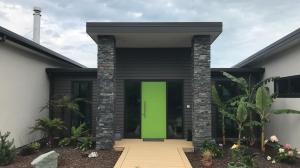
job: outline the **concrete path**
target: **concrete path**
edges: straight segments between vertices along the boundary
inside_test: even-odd
[[[193,147],[192,143],[184,140],[167,140],[159,142],[148,141],[144,141],[140,139],[123,139],[115,143],[114,149],[119,151],[123,151],[119,159],[113,168],[192,168],[192,167],[185,154],[185,152],[193,152]]]

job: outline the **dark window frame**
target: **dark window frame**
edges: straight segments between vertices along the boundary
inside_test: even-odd
[[[294,92],[292,89],[292,85],[291,87],[292,80],[296,79],[300,80],[300,75],[294,75],[292,76],[282,77],[278,79],[275,80],[274,85],[274,93],[276,93],[277,97],[280,98],[300,98],[300,92]],[[286,92],[287,93],[281,93],[280,90],[282,90],[278,87],[280,87],[279,82],[283,82],[285,79],[287,83],[287,86],[284,87],[287,87]],[[282,85],[281,87],[283,87]]]
[[[87,101],[91,103],[87,103],[89,104],[89,105],[88,109],[89,107],[90,119],[90,125],[88,129],[91,131],[92,131],[93,123],[92,124],[93,120],[93,112],[92,105],[91,101],[92,103],[93,97],[93,81],[91,80],[72,80],[71,83],[71,97],[74,98],[75,98],[74,92],[75,88],[75,84],[78,83],[88,83],[89,89],[89,94],[88,92],[89,97]],[[73,120],[73,116],[71,114],[71,120]]]

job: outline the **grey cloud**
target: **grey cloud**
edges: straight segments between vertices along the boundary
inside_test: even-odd
[[[55,24],[60,29],[51,30],[51,37],[58,38],[64,38],[63,34],[67,33],[74,30],[78,30],[80,35],[85,34],[85,22],[88,21],[219,21],[223,22],[223,32],[220,37],[216,40],[212,47],[212,67],[226,67],[231,66],[288,33],[300,26],[300,14],[299,16],[300,3],[296,0],[288,0],[284,1],[280,0],[220,0],[216,1],[200,0],[122,0],[61,0],[57,1],[47,0],[3,0],[7,3],[20,5],[24,8],[31,8],[34,6],[38,6],[42,7],[43,11],[42,15],[54,18],[51,24]],[[72,55],[77,61],[94,66],[96,65],[96,44],[88,37],[83,41],[74,37],[75,40],[66,40],[69,44],[58,49],[64,53]],[[56,45],[48,42],[50,47]],[[43,23],[47,26],[51,23]],[[77,52],[70,52],[74,49]],[[85,54],[82,57],[78,54]],[[84,53],[80,51],[84,49]],[[47,38],[42,41],[47,41]]]

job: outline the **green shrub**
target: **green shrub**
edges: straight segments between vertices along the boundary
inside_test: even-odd
[[[41,147],[41,144],[38,142],[34,142],[29,145],[31,149],[32,148],[34,151],[38,151]]]
[[[250,151],[247,146],[239,145],[234,144],[231,148],[231,161],[230,163],[242,164],[247,166],[248,168],[252,168],[256,167],[254,160],[254,156]]]
[[[223,156],[223,148],[217,144],[216,143],[215,141],[207,141],[207,140],[203,142],[202,147],[201,147],[203,151],[209,150],[209,152],[210,150],[214,158],[218,158]]]
[[[79,141],[79,149],[83,151],[85,151],[89,149],[91,149],[92,145],[92,141],[91,138],[87,137],[82,137],[84,138],[80,138]]]
[[[14,144],[14,140],[11,140],[11,141],[7,139],[9,137],[10,133],[11,132],[7,132],[3,134],[0,131],[0,166],[2,166],[7,165],[13,162],[15,158],[16,152]]]
[[[59,146],[63,147],[66,146],[74,146],[78,147],[82,150],[85,150],[91,148],[92,144],[92,142],[90,138],[88,138],[88,131],[86,128],[86,127],[85,123],[83,123],[78,126],[79,127],[74,127],[74,125],[71,129],[71,136],[69,137],[64,138],[59,142]]]
[[[35,153],[41,148],[41,144],[38,142],[34,142],[32,143],[27,145],[21,148],[20,152],[19,150],[19,155],[24,156],[30,155]]]
[[[63,138],[63,139],[59,141],[59,146],[62,147],[69,146],[71,142],[70,138]]]
[[[74,146],[75,145],[78,143],[79,138],[86,136],[88,131],[86,128],[86,124],[84,123],[80,124],[78,127],[74,127],[74,125],[71,129],[71,138],[70,136],[71,142]]]
[[[283,145],[278,145],[276,146],[277,150],[277,155],[276,153],[275,160],[278,162],[285,162],[290,164],[295,162],[297,158],[297,151],[294,147],[293,149],[290,144],[287,144]]]
[[[53,119],[44,118],[42,119],[37,119],[35,125],[31,128],[32,130],[31,132],[41,131],[48,139],[48,146],[51,147],[53,146],[54,141],[54,137],[55,133],[56,133],[63,130],[63,129],[67,129],[66,128],[63,121],[57,118]]]

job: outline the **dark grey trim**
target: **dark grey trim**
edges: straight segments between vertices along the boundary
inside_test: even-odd
[[[95,42],[97,42],[97,35],[111,35],[131,33],[139,34],[162,33],[167,34],[186,33],[196,35],[211,35],[211,43],[217,38],[222,31],[222,22],[86,22],[86,32],[92,37]]]
[[[253,72],[262,73],[266,70],[263,68],[211,68],[211,72],[229,72],[227,73],[234,72]]]
[[[85,68],[86,66],[83,65],[64,56],[45,47],[30,40],[23,37],[19,35],[0,26],[0,39],[4,39],[1,41],[9,40],[21,45],[30,49],[46,55],[50,57],[68,64],[75,67]]]
[[[251,65],[257,62],[272,56],[277,53],[284,50],[289,48],[295,45],[296,44],[300,43],[300,28],[298,28],[298,29],[287,35],[275,42],[261,50],[249,57],[237,64],[232,67],[234,68],[238,68],[245,67],[249,65]]]
[[[95,73],[95,76],[97,72],[97,68],[79,68],[81,69],[75,68],[47,68],[46,71],[49,74],[54,74],[71,73],[76,73],[80,74],[89,73]],[[211,68],[211,72],[255,72],[262,73],[266,70],[263,68]]]
[[[46,68],[47,75],[48,74],[50,75],[55,74],[53,75],[60,74],[66,74],[71,73],[82,74],[86,74],[90,73],[95,75],[96,78],[97,72],[97,68]]]

